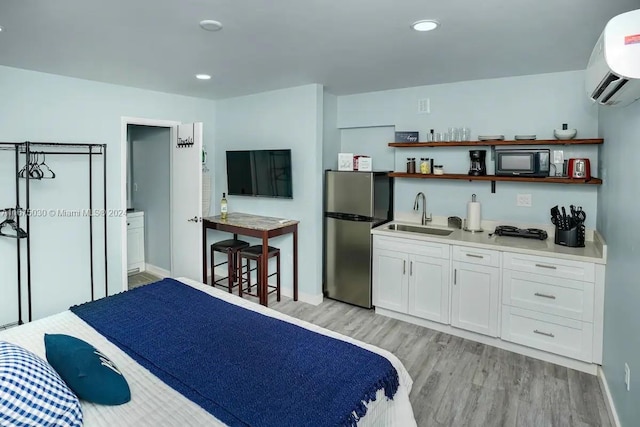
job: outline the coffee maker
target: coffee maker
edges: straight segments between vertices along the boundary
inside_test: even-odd
[[[486,161],[485,163],[486,155],[486,150],[469,150],[470,160],[470,168],[468,174],[474,176],[479,176],[486,175]]]

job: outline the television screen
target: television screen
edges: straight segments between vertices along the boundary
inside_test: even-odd
[[[280,150],[258,150],[226,151],[228,195],[239,195],[273,197],[292,198],[291,153],[290,148]]]

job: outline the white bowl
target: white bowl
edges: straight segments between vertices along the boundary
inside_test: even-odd
[[[554,129],[554,135],[556,139],[563,140],[573,139],[577,134],[577,129],[569,129],[565,130],[561,129]]]

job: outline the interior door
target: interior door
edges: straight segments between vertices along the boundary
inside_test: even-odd
[[[202,171],[201,160],[203,141],[203,123],[178,124],[176,137],[172,139],[171,230],[172,249],[171,253],[172,277],[186,277],[200,282],[202,278],[202,257],[200,252],[202,248]]]

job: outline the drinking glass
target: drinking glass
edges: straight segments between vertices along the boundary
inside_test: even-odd
[[[455,127],[452,127],[448,128],[448,141],[458,141],[457,130]]]
[[[470,141],[471,137],[471,132],[469,128],[465,127],[463,129],[462,127],[461,140],[464,141]]]

